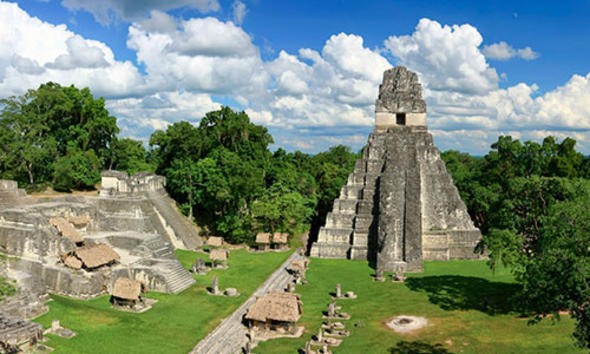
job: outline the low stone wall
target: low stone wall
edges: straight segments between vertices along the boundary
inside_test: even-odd
[[[74,270],[58,266],[52,266],[48,264],[24,259],[9,262],[9,267],[14,270],[30,273],[38,282],[44,284],[46,292],[54,293],[79,298],[85,298],[94,297],[104,293],[106,289],[104,285],[107,277],[106,272],[96,271],[98,272],[86,272],[82,270]]]

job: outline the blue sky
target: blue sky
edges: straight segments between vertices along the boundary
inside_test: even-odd
[[[548,135],[576,138],[582,151],[590,154],[590,1],[353,1],[183,0],[155,1],[108,0],[100,1],[81,0],[35,1],[0,2],[0,91],[5,95],[17,95],[48,80],[90,87],[96,95],[106,96],[108,109],[119,119],[123,135],[145,140],[153,132],[181,119],[197,123],[204,113],[225,104],[245,110],[255,122],[268,126],[278,147],[316,152],[338,143],[361,148],[372,127],[374,102],[383,69],[402,64],[419,73],[428,107],[428,124],[440,149],[456,149],[478,154],[485,153],[501,133],[536,141]]]

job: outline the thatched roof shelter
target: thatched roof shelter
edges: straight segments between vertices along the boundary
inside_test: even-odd
[[[226,261],[228,258],[228,251],[224,249],[215,249],[210,251],[209,258],[213,261]]]
[[[272,321],[293,323],[298,321],[300,319],[302,312],[302,308],[299,294],[283,292],[272,292],[258,298],[254,304],[250,306],[245,316],[246,319],[255,321],[264,322]]]
[[[79,228],[87,226],[90,222],[90,220],[89,216],[85,215],[82,215],[78,216],[71,216],[67,218],[67,222],[68,221],[75,227]]]
[[[210,236],[207,240],[206,244],[207,246],[220,247],[222,246],[224,241],[222,237],[216,236]]]
[[[134,301],[140,299],[142,288],[142,284],[138,281],[132,279],[120,277],[116,279],[111,295],[117,298]]]
[[[256,241],[254,241],[258,244],[270,244],[270,238],[271,234],[269,233],[258,233],[256,236]]]
[[[57,228],[59,234],[69,239],[75,243],[82,243],[84,240],[80,234],[72,225],[72,224],[65,219],[61,217],[52,217],[49,221],[51,225]]]
[[[87,268],[96,268],[110,263],[120,259],[120,257],[109,245],[105,244],[95,244],[75,249],[73,253],[83,264]]]
[[[287,233],[274,233],[273,236],[273,243],[286,244],[288,243],[288,238],[289,234]]]

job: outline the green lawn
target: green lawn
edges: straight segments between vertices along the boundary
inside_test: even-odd
[[[366,262],[341,260],[312,259],[307,276],[309,284],[297,287],[297,291],[302,297],[304,313],[300,322],[306,329],[304,336],[298,339],[280,339],[261,343],[254,351],[258,353],[293,353],[316,333],[321,323],[321,314],[326,308],[336,284],[341,282],[343,291],[351,290],[358,294],[358,300],[341,300],[337,303],[353,317],[345,322],[352,335],[333,351],[337,353],[388,353],[392,347],[405,348],[398,353],[437,353],[441,352],[466,353],[577,353],[584,352],[574,347],[570,335],[573,329],[573,322],[567,315],[555,323],[547,319],[536,325],[528,325],[526,319],[519,319],[510,298],[518,288],[507,270],[502,269],[493,274],[482,261],[426,262],[424,273],[413,275],[403,284],[389,282],[379,283],[372,281],[373,270],[369,268]],[[422,316],[428,318],[430,325],[416,333],[400,335],[386,328],[385,323],[394,316],[399,314]],[[484,310],[484,298],[488,301]],[[431,350],[442,347],[442,351]]]
[[[230,314],[289,256],[290,252],[255,254],[251,254],[244,250],[236,250],[231,252],[229,260],[229,269],[212,271],[203,276],[194,276],[198,283],[178,295],[150,293],[146,296],[159,300],[150,310],[141,314],[128,313],[115,310],[110,307],[108,295],[87,301],[74,300],[59,296],[52,296],[53,300],[48,303],[50,312],[35,320],[49,328],[52,319],[60,319],[62,326],[73,330],[78,335],[70,340],[50,335],[50,341],[46,344],[55,348],[55,353],[187,353],[210,331],[225,317]],[[220,290],[229,287],[236,287],[241,295],[235,298],[212,296],[206,294],[206,289],[211,283],[211,278],[214,274],[218,276]],[[187,269],[197,257],[208,258],[205,254],[186,251],[177,251],[178,258]]]

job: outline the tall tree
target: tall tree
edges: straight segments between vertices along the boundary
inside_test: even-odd
[[[38,89],[29,91],[23,95],[2,100],[0,115],[0,142],[5,152],[0,157],[0,174],[6,177],[16,179],[19,183],[30,187],[39,184],[55,182],[65,189],[76,188],[76,186],[88,186],[98,181],[96,177],[101,169],[109,167],[111,153],[110,148],[119,130],[116,123],[116,118],[110,115],[105,107],[104,98],[94,98],[88,88],[80,89],[73,86],[63,87],[58,84],[49,82],[41,85]],[[78,183],[72,175],[63,179],[65,166],[80,167],[67,159],[72,159],[78,162],[85,161],[82,165],[93,169],[88,173],[78,174]],[[71,186],[64,185],[69,181],[73,182]],[[62,169],[56,173],[55,167]]]

